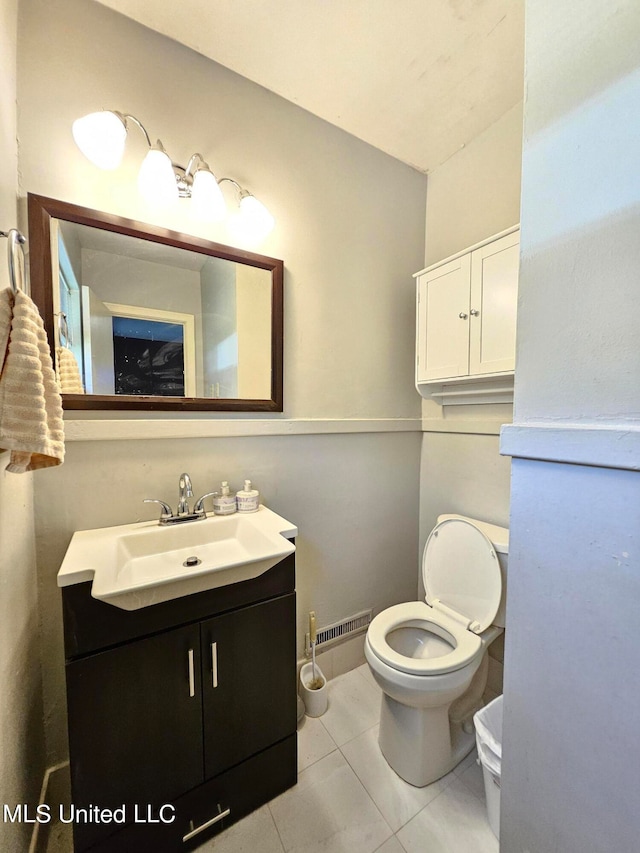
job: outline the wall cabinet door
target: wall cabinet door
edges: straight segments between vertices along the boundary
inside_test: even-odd
[[[470,376],[501,372],[513,371],[515,366],[515,350],[518,276],[519,268],[519,233],[517,232],[499,239],[474,251],[471,256],[471,275],[469,367]]]
[[[519,251],[519,231],[514,231],[418,275],[416,384],[492,374],[513,372],[515,365],[515,345]]]
[[[295,594],[285,596],[229,613],[202,623],[202,665],[205,778],[210,778],[295,732],[297,719],[295,679]]]
[[[469,301],[470,297],[469,288],[471,263],[469,254],[463,256],[420,276],[418,284],[417,371],[417,381],[424,381],[468,375]]]
[[[102,808],[114,808],[126,804],[166,803],[203,781],[202,754],[202,704],[200,684],[200,629],[197,623],[67,663],[70,756],[73,770],[73,803],[77,807],[97,804]],[[75,845],[81,850],[105,833],[105,825],[77,823],[74,827]]]

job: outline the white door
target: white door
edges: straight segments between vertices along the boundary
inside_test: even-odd
[[[111,395],[115,394],[115,390],[112,313],[88,286],[82,286],[84,364],[88,366],[86,377],[86,391],[90,393]]]
[[[519,257],[519,231],[476,249],[471,256],[470,344],[469,357],[469,375],[514,371],[515,365],[515,348]]]
[[[418,280],[417,376],[417,382],[468,375],[470,255],[466,255],[421,275]]]

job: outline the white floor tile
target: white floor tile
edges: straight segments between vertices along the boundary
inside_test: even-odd
[[[477,750],[473,749],[471,753],[456,766],[453,771],[456,775],[460,776],[472,765],[476,763],[478,755],[477,754]]]
[[[498,853],[499,845],[489,826],[484,805],[459,778],[456,778],[441,794],[398,832],[398,839],[408,853],[470,853]]]
[[[358,667],[357,666],[357,671],[369,682],[374,689],[381,692],[381,690],[374,678],[371,672],[370,666],[366,662]]]
[[[394,835],[383,844],[375,853],[405,853],[404,849],[400,843]]]
[[[457,777],[453,770],[450,773],[438,780],[438,782],[441,786],[442,790],[449,786]]]
[[[484,779],[482,769],[479,765],[474,762],[464,772],[459,775],[459,777],[472,791],[477,796],[484,802],[485,800],[485,794]]]
[[[373,853],[392,834],[390,829],[341,753],[336,751],[310,766],[299,775],[298,785],[272,801],[269,806],[286,853],[363,853]]]
[[[387,764],[377,742],[381,692],[366,663],[329,682],[329,708],[321,718],[304,718],[298,730],[298,754],[299,780],[296,786],[198,849],[198,853],[285,853],[498,853],[498,843],[488,826],[482,770],[477,764],[475,750],[444,778],[423,789],[415,788],[402,780]]]
[[[230,853],[257,853],[284,853],[284,849],[268,807],[265,805],[203,845],[197,848],[197,853]]]
[[[328,708],[321,721],[337,745],[341,746],[373,726],[379,721],[380,707],[380,695],[357,669],[335,678],[328,683],[329,697]]]
[[[298,768],[299,772],[335,750],[337,746],[323,725],[319,718],[313,718],[305,716],[298,728]]]
[[[378,731],[380,727],[376,726],[342,746],[342,752],[360,779],[387,822],[395,833],[398,830],[444,790],[445,784],[440,780],[428,786],[421,788],[414,787],[399,777],[388,764],[381,752],[378,743]]]

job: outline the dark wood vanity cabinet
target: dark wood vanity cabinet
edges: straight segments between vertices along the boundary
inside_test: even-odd
[[[279,741],[296,729],[296,702],[291,700],[291,669],[280,665],[281,660],[290,661],[291,629],[295,624],[295,596],[289,595],[214,618],[201,624],[202,648],[202,679],[204,734],[204,774],[209,778]],[[293,670],[295,680],[295,652]]]
[[[212,835],[294,784],[297,778],[294,553],[259,578],[135,611],[124,611],[90,598],[90,583],[63,588],[69,737],[73,806],[95,816],[98,810],[111,809],[124,823],[108,820],[74,821],[74,850],[101,853],[152,850],[156,853],[194,849]]]

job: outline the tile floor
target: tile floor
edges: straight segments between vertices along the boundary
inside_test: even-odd
[[[377,745],[380,693],[365,664],[329,681],[329,710],[319,719],[304,717],[298,731],[299,777],[297,785],[199,848],[199,853],[332,853],[498,853],[499,846],[489,827],[486,814],[482,773],[473,753],[446,777],[423,789],[414,788],[403,781],[389,768]]]

